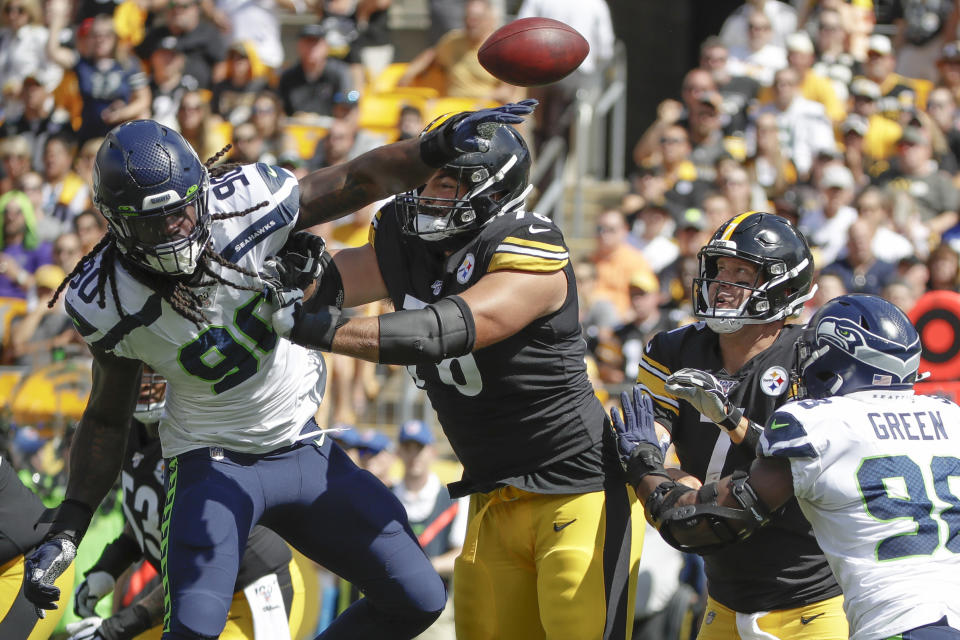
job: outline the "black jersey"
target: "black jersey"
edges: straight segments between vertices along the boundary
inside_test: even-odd
[[[794,346],[802,328],[796,325],[785,326],[773,345],[747,362],[735,375],[727,374],[723,369],[717,334],[701,322],[658,334],[649,342],[641,362],[638,380],[652,394],[657,420],[670,430],[682,469],[705,482],[715,481],[739,469],[747,470],[755,456],[743,446],[732,444],[717,425],[700,415],[689,403],[680,401],[665,390],[663,381],[673,372],[687,366],[710,372],[718,378],[733,404],[742,408],[749,419],[761,424],[794,394],[791,377],[795,356]],[[792,499],[771,518],[769,525],[755,531],[749,538],[704,557],[710,595],[720,603],[738,612],[753,612],[793,608],[839,595],[841,591],[796,500]]]
[[[568,493],[603,490],[602,444],[605,414],[588,379],[585,364],[585,346],[580,333],[575,278],[561,231],[547,218],[528,212],[512,212],[494,217],[464,248],[446,257],[418,238],[403,234],[392,202],[375,215],[370,236],[386,286],[397,310],[419,308],[468,289],[486,274],[503,270],[548,273],[562,270],[567,276],[567,297],[560,310],[536,320],[511,337],[472,353],[433,364],[408,367],[418,387],[425,389],[447,437],[465,469],[463,483],[450,487],[453,497],[474,491],[486,491],[505,483],[535,492]]]
[[[22,483],[16,471],[7,460],[0,456],[0,565],[3,565],[19,555],[25,554],[41,542],[49,528],[49,524],[34,526],[44,513],[45,508],[40,499]]]
[[[160,439],[149,437],[143,424],[133,419],[128,439],[121,475],[123,493],[123,508],[125,519],[132,529],[146,560],[160,573],[161,568],[160,557],[160,526],[165,496],[164,487],[165,461],[162,457]],[[287,565],[292,560],[292,553],[282,538],[270,530],[258,525],[251,532],[241,562],[234,591],[238,591],[261,577]]]

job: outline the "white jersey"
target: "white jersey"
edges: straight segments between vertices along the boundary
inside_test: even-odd
[[[168,379],[166,405],[160,428],[163,455],[168,458],[199,447],[216,446],[237,452],[262,453],[293,443],[322,400],[326,374],[321,354],[277,337],[270,323],[271,309],[262,295],[263,281],[213,263],[210,267],[225,280],[256,289],[244,290],[216,283],[193,290],[204,302],[202,309],[209,321],[200,328],[176,312],[157,292],[141,283],[116,262],[115,277],[124,316],[119,315],[108,283],[104,309],[98,306],[97,279],[101,261],[99,256],[70,282],[65,304],[83,338],[91,345],[126,358],[140,360]],[[225,258],[251,272],[260,273],[265,259],[275,254],[285,242],[299,214],[299,190],[296,178],[284,169],[259,164],[243,166],[212,180],[208,202],[211,213],[240,211],[265,200],[268,204],[247,215],[211,222],[211,245]]]
[[[879,640],[947,617],[949,625],[960,629],[960,406],[934,396],[914,395],[912,391],[864,391],[827,399],[790,402],[771,416],[760,442],[761,454],[789,459],[795,494],[841,587],[852,640]]]

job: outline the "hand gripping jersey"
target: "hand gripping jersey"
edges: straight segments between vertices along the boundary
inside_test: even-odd
[[[145,559],[161,574],[160,525],[164,502],[165,462],[161,454],[160,440],[149,438],[142,423],[134,420],[131,424],[121,475],[124,518],[132,529]],[[286,566],[292,558],[291,550],[278,535],[270,530],[258,525],[250,533],[238,572],[235,591],[239,591],[262,576]]]
[[[760,424],[793,395],[790,373],[793,369],[794,344],[802,328],[796,325],[786,325],[773,345],[750,360],[734,376],[724,372],[717,335],[701,322],[656,335],[649,343],[641,360],[638,380],[653,396],[656,419],[670,431],[682,469],[706,483],[716,481],[738,469],[747,470],[754,459],[753,452],[732,443],[723,429],[699,414],[689,403],[680,401],[665,391],[664,381],[673,372],[685,367],[692,367],[710,372],[717,377],[733,404],[743,409],[746,417]],[[768,525],[755,531],[749,538],[704,557],[710,595],[723,605],[741,613],[789,609],[840,595],[840,590],[806,520],[794,499],[772,516]]]
[[[796,497],[843,589],[846,615],[851,624],[852,640],[884,639],[947,616],[949,625],[960,629],[960,407],[944,399],[901,391],[860,391],[843,396],[789,403],[772,415],[759,442],[762,455],[789,459]]]
[[[520,210],[496,216],[465,247],[445,258],[426,242],[402,233],[392,201],[374,216],[370,236],[389,295],[397,310],[419,308],[467,289],[486,274],[502,270],[546,273],[564,270],[568,284],[566,301],[557,312],[536,320],[510,338],[472,353],[435,364],[408,367],[418,387],[425,389],[447,437],[465,469],[463,484],[450,487],[453,497],[476,491],[488,491],[501,482],[539,493],[569,493],[601,490],[603,473],[600,450],[605,414],[586,375],[585,346],[580,334],[575,279],[561,232],[548,218]]]
[[[271,310],[261,293],[214,283],[194,290],[204,302],[203,312],[211,321],[200,329],[177,313],[155,291],[138,281],[117,261],[115,271],[119,296],[125,315],[121,318],[108,291],[104,310],[98,306],[97,280],[101,262],[99,255],[70,282],[65,306],[87,344],[126,358],[144,361],[169,381],[165,416],[159,427],[164,456],[169,458],[203,446],[218,446],[238,452],[263,453],[292,443],[321,401],[326,377],[321,355],[278,338],[269,323]],[[221,256],[253,272],[261,272],[264,259],[275,254],[285,242],[298,216],[299,192],[297,180],[286,170],[258,163],[237,168],[211,181],[209,204],[212,213],[240,211],[262,201],[269,203],[249,214],[211,223],[211,245]],[[260,289],[263,282],[215,264],[210,265],[224,279]]]

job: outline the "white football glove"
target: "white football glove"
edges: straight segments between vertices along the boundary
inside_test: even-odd
[[[86,575],[85,579],[76,588],[74,596],[74,611],[76,615],[84,618],[96,616],[95,607],[100,600],[114,590],[115,579],[108,573],[104,571],[95,571]]]
[[[70,634],[67,640],[91,640],[97,637],[97,633],[103,622],[102,618],[94,616],[92,617],[87,617],[81,620],[67,624],[65,628],[66,633]]]
[[[261,278],[264,283],[264,296],[273,305],[272,322],[274,330],[279,337],[289,337],[296,321],[296,317],[302,305],[303,295],[302,289],[287,287],[281,282],[279,277],[274,275],[276,268],[276,263],[270,258],[265,264],[265,271],[260,274]]]
[[[669,393],[688,402],[699,412],[715,423],[728,430],[736,429],[743,415],[743,411],[730,403],[717,378],[710,373],[693,368],[683,368],[674,373],[665,380],[665,390]]]

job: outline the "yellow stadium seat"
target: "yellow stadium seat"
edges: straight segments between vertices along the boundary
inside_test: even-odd
[[[318,125],[295,123],[287,123],[284,127],[284,131],[294,140],[296,151],[302,160],[307,160],[313,157],[316,146],[318,142],[326,133],[327,129]]]
[[[444,84],[444,80],[439,69],[430,69],[416,79],[413,86],[398,87],[397,82],[406,70],[407,63],[393,63],[372,80],[369,87],[368,93],[373,94],[385,93],[402,94],[407,96],[425,99],[435,98],[441,94]]]
[[[12,412],[14,420],[22,424],[45,424],[56,419],[68,419],[79,420],[85,408],[91,385],[91,360],[64,360],[32,371],[16,389],[8,405]]]
[[[475,110],[500,106],[500,103],[490,100],[470,98],[448,97],[439,97],[429,102],[426,112],[424,112],[425,122],[431,122],[436,118],[444,114]]]
[[[359,123],[361,127],[377,134],[383,135],[392,140],[396,137],[401,109],[407,105],[413,106],[419,109],[422,113],[426,111],[427,100],[419,96],[414,96],[401,93],[384,93],[380,94],[367,94],[362,97],[359,104]]]

